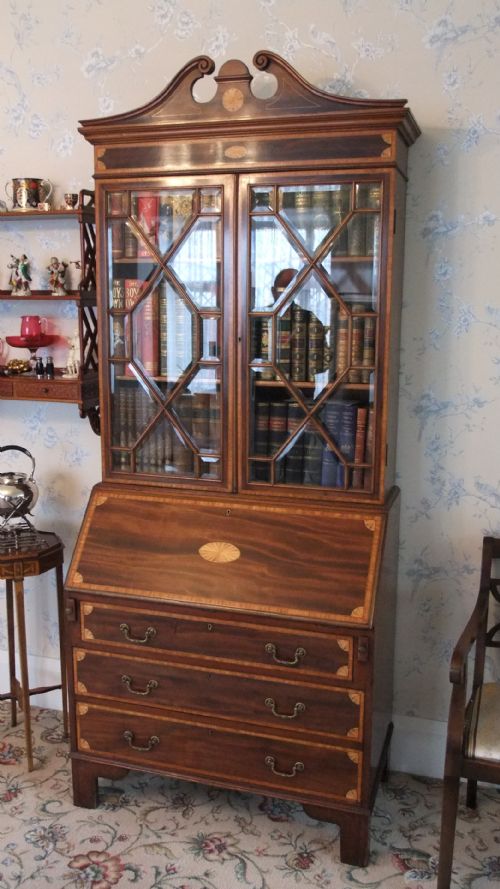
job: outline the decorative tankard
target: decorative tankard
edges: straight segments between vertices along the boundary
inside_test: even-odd
[[[52,192],[52,184],[49,180],[30,177],[24,178],[15,178],[5,184],[5,191],[7,195],[12,201],[12,210],[28,210],[37,209],[39,203],[47,202]]]

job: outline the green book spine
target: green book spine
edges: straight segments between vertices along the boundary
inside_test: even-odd
[[[269,428],[269,454],[274,455],[284,442],[287,436],[287,402],[272,402],[270,405]],[[283,458],[276,463],[276,473],[275,477],[276,481],[284,481],[284,462]]]
[[[295,302],[291,311],[292,315],[291,328],[291,378],[296,381],[305,381],[307,378],[307,323],[308,312]]]
[[[321,373],[324,369],[325,355],[325,329],[323,324],[316,316],[311,313],[309,318],[308,329],[307,364],[307,380],[314,381],[317,374]]]

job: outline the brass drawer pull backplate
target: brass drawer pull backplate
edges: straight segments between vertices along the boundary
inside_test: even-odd
[[[265,699],[265,706],[271,709],[272,714],[276,717],[282,719],[293,719],[306,710],[306,705],[301,702],[297,702],[294,706],[292,714],[284,714],[277,712],[275,708],[276,706],[274,699],[269,697]]]
[[[145,690],[138,690],[131,687],[133,681],[131,677],[127,675],[122,675],[121,678],[122,683],[124,683],[129,691],[134,694],[142,696],[146,696],[150,694],[152,690],[156,689],[158,686],[158,681],[153,679],[148,681]]]
[[[160,743],[160,740],[158,736],[154,735],[150,737],[146,746],[137,746],[133,744],[134,738],[134,733],[129,730],[124,730],[123,737],[127,742],[130,748],[136,751],[141,752],[148,752],[152,750],[154,746]]]
[[[119,627],[120,631],[126,640],[138,644],[144,644],[148,643],[150,639],[154,638],[156,634],[156,629],[152,627],[148,627],[145,632],[144,637],[140,638],[136,637],[130,635],[130,626],[126,623],[121,623]]]
[[[265,758],[265,765],[270,768],[273,773],[278,776],[290,778],[295,777],[298,772],[303,772],[305,767],[303,762],[297,761],[293,766],[291,772],[287,773],[279,771],[275,768],[276,761],[274,756],[268,755]]]
[[[293,660],[282,660],[277,657],[277,650],[276,646],[272,643],[267,643],[265,646],[266,653],[270,654],[275,662],[281,665],[293,666],[299,663],[300,659],[306,656],[306,650],[302,647],[298,647],[295,651]]]

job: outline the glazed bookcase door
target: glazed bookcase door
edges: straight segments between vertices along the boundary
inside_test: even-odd
[[[370,494],[374,491],[374,449],[379,369],[377,359],[382,307],[381,254],[384,176],[354,176],[272,184],[257,177],[242,183],[242,223],[247,232],[248,273],[243,288],[246,293],[245,319],[248,333],[244,346],[244,396],[247,405],[246,456],[242,464],[243,486],[293,487],[306,493],[315,490]]]
[[[224,231],[229,232],[230,179],[216,184],[173,182],[166,187],[141,186],[105,191],[107,275],[107,323],[109,334],[109,353],[107,357],[109,404],[109,472],[177,483],[207,483],[227,486],[228,472],[225,443],[228,383],[226,379],[225,326],[229,322],[224,303]]]

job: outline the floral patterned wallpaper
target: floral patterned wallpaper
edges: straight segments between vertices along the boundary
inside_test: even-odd
[[[449,698],[448,667],[450,653],[475,597],[482,535],[500,533],[500,490],[498,464],[500,378],[499,217],[500,100],[497,89],[500,28],[500,0],[307,0],[248,0],[242,5],[229,0],[58,0],[12,0],[2,3],[2,56],[0,62],[0,192],[9,178],[30,174],[52,180],[57,204],[63,192],[91,186],[92,152],[77,131],[78,120],[129,110],[154,97],[191,57],[205,52],[219,64],[233,56],[250,64],[255,51],[264,47],[280,53],[311,83],[344,95],[407,98],[423,134],[411,151],[402,340],[398,466],[402,497],[397,646],[396,719],[413,718],[430,727],[445,720]],[[0,444],[22,443],[35,455],[41,495],[35,514],[38,526],[56,530],[64,539],[68,562],[91,486],[100,478],[99,441],[73,406],[2,401],[0,405]],[[54,583],[48,575],[27,587],[31,652],[44,658],[57,658]],[[47,258],[55,251],[74,259],[70,231],[53,229],[49,249],[44,232],[33,230],[30,245],[34,277],[42,280]],[[19,226],[0,229],[0,287],[7,287],[7,257],[23,244]],[[74,318],[68,305],[55,319],[53,306],[42,304],[41,310],[70,334]],[[12,331],[18,312],[9,302],[0,311],[0,338]],[[5,648],[5,624],[0,622],[0,648]]]

